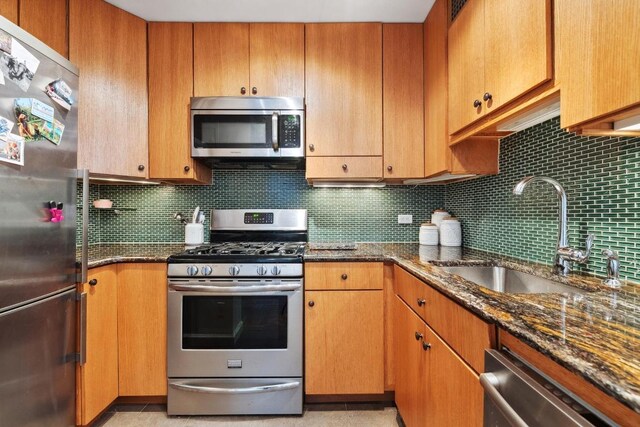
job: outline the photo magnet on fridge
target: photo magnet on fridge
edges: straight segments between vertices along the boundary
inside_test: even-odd
[[[15,123],[5,118],[0,116],[0,140],[6,141],[8,135],[11,131],[13,127],[14,124]]]
[[[20,87],[23,91],[27,92],[29,88],[38,68],[40,61],[15,39],[11,38],[11,54],[4,51],[0,52],[0,70],[4,76]]]
[[[45,91],[50,98],[55,102],[67,110],[70,110],[73,103],[72,94],[72,90],[63,80],[59,79],[48,84]]]
[[[7,136],[6,141],[0,141],[0,161],[3,162],[21,165],[24,166],[24,150],[25,140],[21,137],[10,133]]]

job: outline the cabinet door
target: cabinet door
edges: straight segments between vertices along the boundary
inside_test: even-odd
[[[307,156],[382,156],[382,24],[367,23],[340,24],[306,24],[306,54],[305,61],[306,83]]]
[[[143,178],[147,178],[148,152],[147,39],[145,21],[101,0],[69,0],[69,24],[70,60],[81,69],[79,103],[78,156],[79,168],[88,168],[92,174]]]
[[[383,290],[373,291],[305,291],[305,390],[307,394],[316,395],[331,394],[380,394],[384,392],[383,308]]]
[[[20,0],[19,17],[19,25],[28,32],[36,37],[65,57],[68,57],[67,14],[67,0]]]
[[[486,0],[468,0],[449,28],[448,37],[449,60],[448,65],[449,87],[449,132],[453,134],[485,114],[485,104],[482,97],[484,92],[485,73],[484,60],[484,38],[487,31],[484,26],[484,4]],[[473,106],[476,101],[480,103],[478,107]]]
[[[249,80],[249,24],[237,23],[194,23],[194,96],[238,96],[250,94]]]
[[[304,97],[304,24],[291,24],[251,23],[250,28],[250,73],[251,95],[262,96]]]
[[[384,178],[395,178],[399,179],[423,177],[424,173],[423,72],[423,36],[421,24],[383,24],[383,112],[384,134]]]
[[[211,170],[191,158],[190,125],[190,99],[193,94],[193,25],[189,23],[155,23],[148,24],[149,50],[149,120],[152,124],[149,128],[149,178],[184,181],[197,181],[207,183],[211,181]]]
[[[425,333],[425,323],[398,297],[394,297],[394,347],[395,351],[394,358],[396,365],[394,370],[395,374],[395,401],[402,419],[407,427],[424,425],[427,415],[426,410],[425,393],[428,376],[426,361],[427,353],[423,350],[419,335]]]
[[[513,0],[506,2],[502,0],[484,0],[485,7],[484,40],[485,85],[485,91],[491,94],[492,99],[484,104],[489,112],[527,92],[531,89],[552,78],[551,9],[551,0]]]
[[[11,21],[16,24],[18,23],[18,0],[0,0],[0,15]]]
[[[637,0],[594,0],[586,2],[577,0],[556,1],[556,42],[559,47],[557,70],[562,87],[561,92],[561,127],[567,128],[623,110],[640,104],[640,79],[638,75],[640,68],[640,8]]]
[[[483,426],[483,390],[479,382],[479,378],[457,355],[454,351],[450,348],[427,326],[425,330],[425,341],[432,346],[427,350],[429,362],[428,384],[425,395],[428,414],[426,426]]]
[[[122,264],[118,265],[118,324],[119,396],[158,396],[167,394],[166,346],[167,310],[166,264]]]
[[[90,269],[88,277],[89,283],[95,279],[95,285],[83,284],[83,292],[87,293],[86,325],[87,329],[86,338],[86,363],[80,367],[78,384],[80,388],[81,424],[86,425],[111,404],[118,396],[118,369],[117,286],[116,265]]]

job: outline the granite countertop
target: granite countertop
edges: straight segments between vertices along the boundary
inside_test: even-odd
[[[341,261],[383,261],[396,263],[484,319],[498,325],[605,392],[640,413],[640,285],[627,283],[619,290],[611,290],[601,285],[600,279],[588,276],[572,275],[565,279],[551,276],[550,267],[472,249],[421,246],[415,243],[358,243],[356,250],[320,250],[306,249],[304,262]],[[438,265],[499,265],[553,279],[587,291],[569,296],[558,294],[508,294],[496,292],[445,272]],[[183,244],[98,244],[89,246],[89,268],[120,262],[165,262],[169,255],[185,250]]]

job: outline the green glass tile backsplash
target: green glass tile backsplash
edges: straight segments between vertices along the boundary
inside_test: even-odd
[[[603,275],[606,267],[601,252],[604,248],[611,248],[620,252],[621,276],[640,282],[640,138],[584,137],[562,131],[556,118],[501,140],[500,175],[447,185],[445,204],[448,210],[460,218],[463,226],[463,244],[467,246],[548,264],[553,260],[558,230],[558,199],[552,187],[545,183],[532,183],[520,197],[512,195],[512,189],[519,180],[528,175],[541,175],[553,178],[563,184],[568,196],[569,243],[574,247],[583,248],[586,235],[592,232],[596,237],[594,251],[588,264],[578,269]]]

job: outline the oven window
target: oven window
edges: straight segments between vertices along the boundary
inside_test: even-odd
[[[271,144],[272,120],[272,115],[194,115],[194,143],[196,147],[209,148],[262,148]]]
[[[183,296],[182,332],[182,348],[187,349],[287,349],[287,317],[288,311],[287,296]]]

